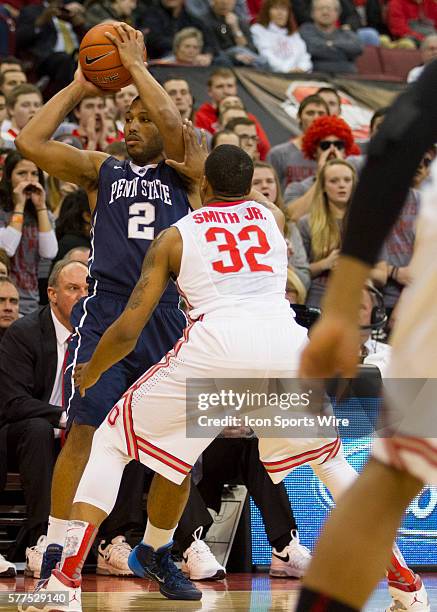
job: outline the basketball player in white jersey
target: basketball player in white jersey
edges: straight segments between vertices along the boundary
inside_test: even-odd
[[[437,486],[437,437],[434,431],[436,421],[437,337],[437,316],[435,308],[437,289],[437,165],[431,165],[431,185],[424,191],[418,221],[415,250],[411,264],[412,282],[403,291],[398,308],[392,340],[392,355],[386,379],[395,379],[386,395],[386,405],[405,417],[392,426],[386,438],[376,438],[373,456],[357,480],[328,519],[304,582],[297,611],[353,612],[362,609],[381,576],[395,535],[407,506],[426,484]],[[398,98],[370,144],[367,161],[351,206],[348,226],[341,253],[323,301],[323,316],[312,330],[311,341],[302,357],[301,374],[309,377],[330,376],[340,373],[347,377],[353,376],[356,368],[359,340],[358,324],[361,291],[384,240],[402,209],[408,189],[424,154],[437,140],[437,106],[435,102],[437,79],[437,61],[428,65],[417,82]],[[406,593],[389,610],[429,611],[431,607],[424,593]]]
[[[46,590],[69,591],[70,597],[69,612],[80,611],[80,571],[98,527],[114,505],[124,467],[131,459],[137,459],[157,473],[155,477],[167,481],[167,495],[157,498],[152,484],[148,500],[148,521],[143,542],[136,546],[129,558],[129,566],[138,577],[155,579],[162,594],[171,599],[201,599],[201,592],[177,570],[170,558],[173,535],[187,498],[188,475],[196,460],[213,438],[186,438],[186,378],[223,378],[258,379],[295,376],[301,352],[307,343],[306,330],[296,323],[285,296],[287,261],[287,246],[273,212],[249,197],[254,166],[249,156],[237,146],[224,145],[215,149],[206,160],[201,187],[202,210],[191,213],[158,236],[147,253],[140,279],[123,314],[104,334],[91,360],[80,372],[81,394],[95,384],[103,372],[131,350],[169,281],[177,278],[179,289],[189,307],[190,322],[178,343],[160,362],[151,368],[124,394],[95,435],[90,459],[77,492],[68,529],[60,568],[53,571]],[[295,467],[308,462],[336,500],[357,475],[342,456],[340,440],[335,435],[331,438],[259,438],[260,457],[274,482],[279,482]],[[197,141],[192,127],[190,132],[191,148]],[[190,155],[190,146],[186,143],[186,162]],[[278,222],[284,221],[280,212]]]

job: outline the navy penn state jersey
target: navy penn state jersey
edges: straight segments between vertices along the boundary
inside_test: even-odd
[[[138,166],[130,161],[121,161],[110,156],[100,167],[97,203],[93,214],[91,236],[91,252],[89,270],[90,282],[89,291],[90,295],[101,290],[123,295],[129,296],[139,278],[145,254],[154,238],[163,230],[175,223],[190,211],[190,207],[186,191],[178,174],[163,161],[157,164]],[[174,283],[170,281],[160,301],[178,301],[178,294]]]

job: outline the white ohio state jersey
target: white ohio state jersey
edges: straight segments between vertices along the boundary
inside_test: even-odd
[[[177,287],[188,304],[190,318],[195,319],[204,314],[221,311],[228,313],[237,308],[260,314],[271,315],[290,313],[289,305],[285,298],[287,270],[287,250],[286,243],[270,210],[255,201],[245,201],[223,202],[209,204],[189,214],[174,224],[178,229],[183,239],[183,251]]]

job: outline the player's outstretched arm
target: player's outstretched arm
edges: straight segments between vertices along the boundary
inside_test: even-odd
[[[172,263],[175,250],[179,248],[181,240],[179,232],[176,228],[168,228],[159,234],[149,248],[145,257],[140,278],[130,297],[129,301],[122,315],[109,327],[100,340],[94,352],[91,360],[81,368],[77,367],[75,374],[76,384],[79,384],[81,394],[84,395],[86,389],[94,385],[104,372],[127,355],[134,349],[140,334],[149,319],[160,299],[166,287],[172,272],[178,272],[178,266]]]
[[[105,153],[82,151],[69,145],[51,140],[52,135],[69,114],[86,95],[102,95],[101,91],[85,79],[79,67],[73,82],[57,94],[44,105],[23,129],[15,140],[16,146],[20,153],[48,173],[60,179],[78,184],[90,192],[97,188],[98,175],[101,163],[108,157]]]
[[[144,48],[144,39],[143,34],[125,23],[114,25],[119,38],[115,37],[109,32],[105,34],[118,49],[122,63],[131,74],[142,102],[150,118],[158,128],[163,139],[165,152],[168,157],[181,162],[184,158],[184,146],[182,130],[182,120],[180,114],[173,101],[167,93],[145,67],[143,56]]]

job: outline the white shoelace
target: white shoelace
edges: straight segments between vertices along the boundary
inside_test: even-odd
[[[35,545],[29,549],[31,551],[42,555],[45,551],[47,546],[47,536],[45,535],[41,535],[38,540],[36,545]]]
[[[104,553],[105,560],[110,561],[116,567],[125,569],[127,566],[127,560],[132,549],[128,543],[124,539],[108,545],[108,552]]]
[[[202,557],[215,560],[215,558],[208,546],[204,541],[196,539],[191,545],[187,551],[188,556],[192,555],[198,559]]]

